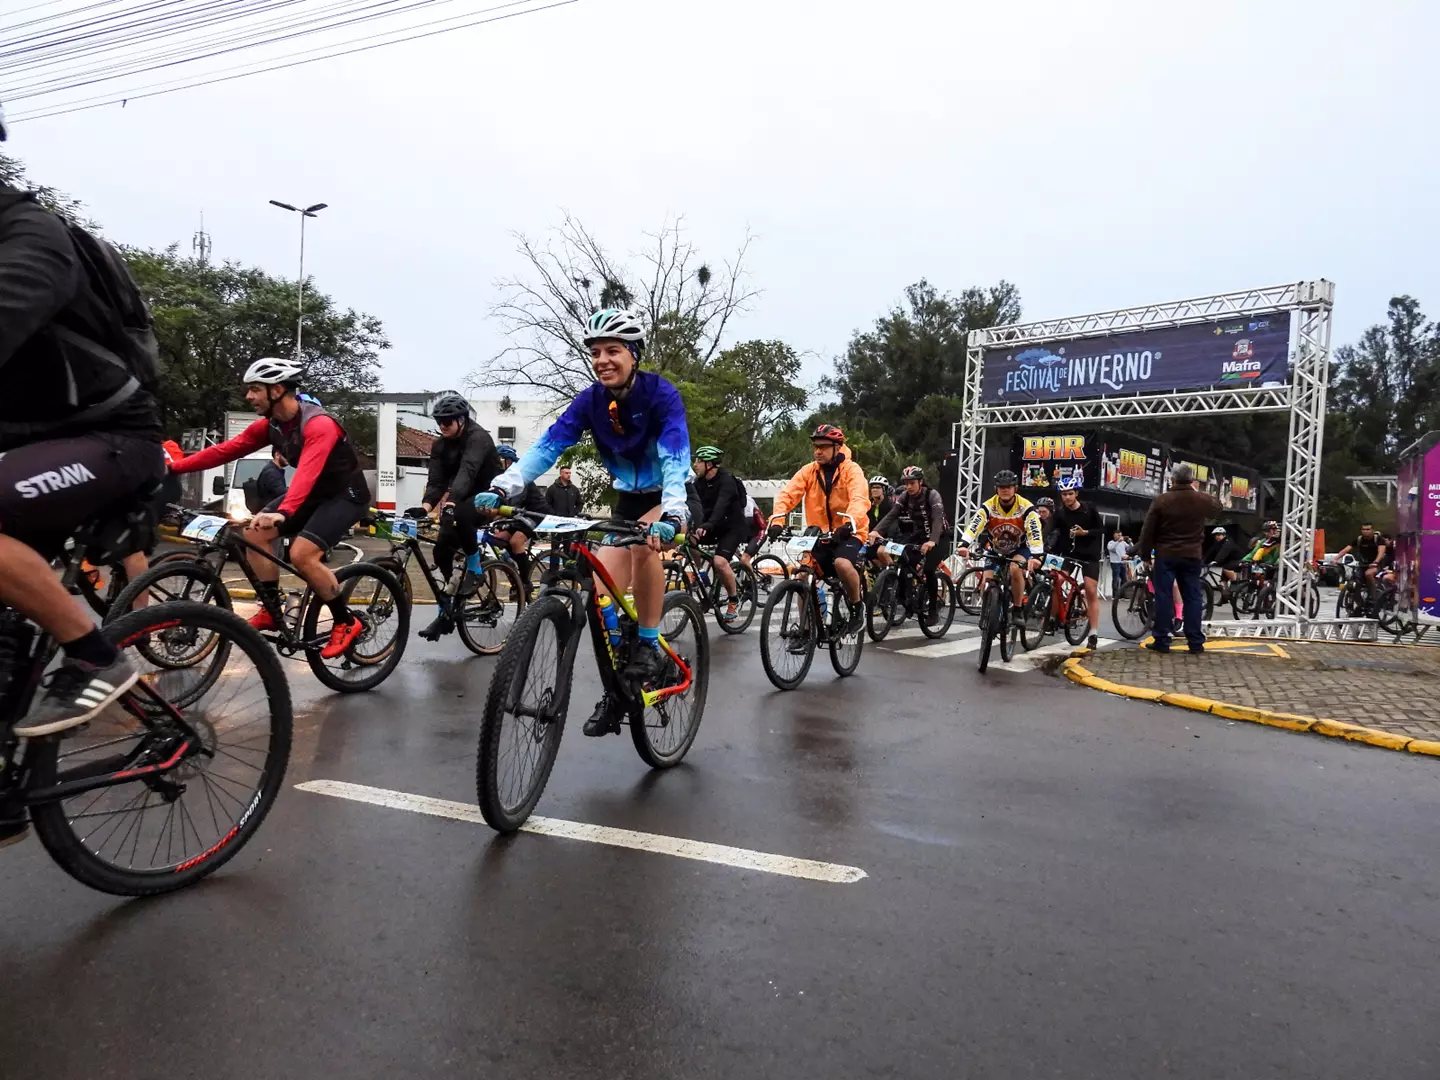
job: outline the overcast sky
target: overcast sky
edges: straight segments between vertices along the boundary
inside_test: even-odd
[[[1321,276],[1337,282],[1336,344],[1351,341],[1402,291],[1440,314],[1436,41],[1440,8],[1433,0],[1165,3],[780,0],[581,0],[568,6],[333,61],[83,113],[15,125],[9,145],[36,178],[83,197],[111,237],[142,245],[188,244],[203,211],[216,253],[294,277],[297,221],[266,200],[330,203],[309,234],[306,271],[339,302],[380,316],[393,343],[382,372],[387,390],[451,387],[505,344],[487,313],[498,278],[521,271],[511,232],[542,233],[570,210],[618,254],[639,250],[645,233],[678,213],[706,257],[719,262],[753,231],[749,273],[763,295],[735,330],[738,337],[779,337],[806,353],[811,380],[826,371],[853,331],[885,312],[922,275],[947,291],[1006,278],[1019,285],[1027,318],[1043,318]],[[452,10],[495,0],[451,0]]]

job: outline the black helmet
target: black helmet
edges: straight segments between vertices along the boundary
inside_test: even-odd
[[[1052,498],[1042,496],[1035,501],[1035,507],[1049,509],[1053,511],[1055,504]]]
[[[438,422],[470,417],[470,409],[468,401],[459,394],[452,391],[442,393],[435,398],[431,405],[431,417]]]
[[[918,466],[911,465],[904,468],[899,476],[902,484],[912,480],[919,480],[923,481],[924,477],[923,470]]]
[[[993,480],[994,486],[1018,486],[1018,476],[1013,470],[1007,469],[998,471],[994,476]]]

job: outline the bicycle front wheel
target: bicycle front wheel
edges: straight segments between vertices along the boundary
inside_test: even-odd
[[[780,690],[793,690],[803,682],[813,660],[817,644],[818,631],[812,611],[813,600],[810,584],[805,580],[791,579],[780,583],[772,589],[763,611],[760,642],[762,665],[770,682]]]
[[[95,788],[30,807],[37,835],[57,865],[85,885],[114,895],[141,896],[175,891],[213,872],[236,855],[263,821],[281,786],[289,759],[292,723],[291,694],[278,657],[257,632],[233,614],[211,605],[180,602],[142,607],[103,628],[141,674],[134,687],[82,729],[28,743],[25,756],[40,788],[126,773],[135,781]],[[141,644],[176,626],[219,641],[204,667],[165,668],[149,664]]]
[[[776,555],[766,554],[755,557],[751,563],[751,568],[754,573],[758,591],[767,597],[776,584],[790,578],[790,567]]]
[[[723,593],[715,612],[717,623],[722,631],[728,634],[737,635],[745,632],[753,621],[758,605],[758,586],[753,572],[737,560],[731,564],[737,587],[736,598],[738,602],[735,617],[730,619],[723,618],[728,605]]]
[[[833,669],[841,677],[849,676],[856,670],[863,648],[865,632],[863,627],[857,626],[853,632],[846,632],[846,618],[841,614],[842,610],[848,610],[848,601],[843,601],[842,589],[836,588],[829,646],[830,657]]]
[[[1000,591],[995,588],[986,588],[982,597],[979,627],[981,634],[981,641],[978,659],[979,671],[983,674],[987,668],[994,638],[1000,625]]]
[[[512,833],[521,827],[539,800],[553,768],[565,722],[571,688],[571,673],[564,660],[571,619],[569,607],[559,596],[542,596],[526,609],[509,636],[491,680],[481,721],[477,762],[477,800],[485,821],[499,833]]]
[[[1019,630],[1012,621],[1011,615],[1005,610],[1009,599],[1001,595],[1001,621],[999,635],[1000,656],[1003,662],[1008,663],[1012,661],[1015,651],[1015,645]]]
[[[1138,640],[1150,630],[1151,614],[1148,603],[1148,591],[1142,581],[1127,581],[1120,589],[1112,602],[1112,617],[1119,635],[1128,640]]]
[[[898,578],[896,568],[890,567],[882,570],[876,578],[871,592],[873,600],[867,606],[867,631],[871,639],[877,643],[886,637],[896,618],[896,597]]]
[[[981,615],[983,600],[983,569],[979,567],[970,567],[960,577],[956,586],[956,599],[959,606],[965,613],[971,616]]]
[[[1086,638],[1089,628],[1088,600],[1082,590],[1071,597],[1066,616],[1064,630],[1066,641],[1073,646],[1080,646]]]
[[[526,604],[526,595],[518,570],[509,562],[496,559],[482,563],[481,573],[475,579],[475,591],[464,599],[455,622],[461,639],[468,649],[479,655],[493,655],[500,652]]]
[[[1047,584],[1041,584],[1033,588],[1026,600],[1019,627],[1019,634],[1022,645],[1027,652],[1039,646],[1044,639],[1051,601],[1051,587]]]
[[[664,672],[656,689],[682,685],[685,677],[679,664],[688,669],[690,684],[687,689],[645,708],[638,719],[632,718],[630,725],[632,740],[639,756],[654,769],[671,768],[683,759],[693,743],[703,715],[708,689],[710,646],[703,613],[693,599],[681,591],[665,596],[662,623],[667,629],[664,635],[669,651],[664,651]]]

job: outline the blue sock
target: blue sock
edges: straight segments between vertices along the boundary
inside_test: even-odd
[[[659,627],[646,627],[642,626],[637,629],[637,636],[640,642],[647,643],[652,649],[659,650]]]

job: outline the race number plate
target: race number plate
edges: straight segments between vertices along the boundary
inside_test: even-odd
[[[593,523],[591,519],[545,515],[536,527],[536,532],[555,533],[562,533],[588,530]]]
[[[900,556],[904,555],[906,545],[892,541],[887,541],[884,546],[886,551],[891,555]]]
[[[194,540],[213,541],[223,529],[230,524],[229,519],[221,516],[207,515],[201,515],[192,519],[183,529],[181,535],[185,538]]]
[[[1054,554],[1048,554],[1044,556],[1043,564],[1044,568],[1055,570],[1063,570],[1064,559]]]
[[[813,550],[816,544],[817,537],[811,536],[804,536],[792,539],[789,545],[792,549],[803,552],[808,552]]]
[[[391,530],[392,536],[400,536],[414,538],[418,537],[418,524],[413,518],[402,517],[394,520],[391,524]]]

